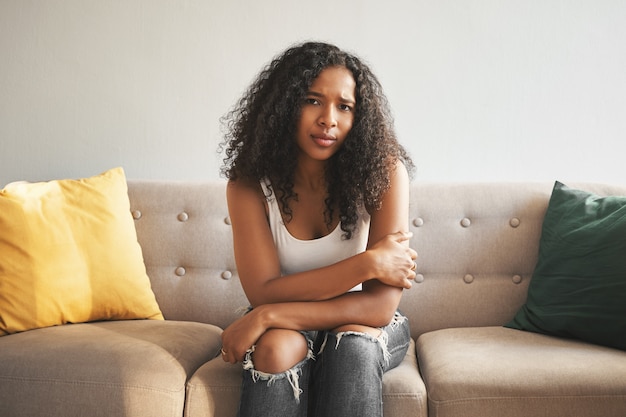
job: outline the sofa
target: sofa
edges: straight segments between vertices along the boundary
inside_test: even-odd
[[[400,308],[410,321],[413,343],[401,365],[384,375],[383,400],[385,417],[485,417],[574,416],[626,417],[626,351],[579,339],[505,327],[525,304],[538,259],[543,220],[553,191],[553,183],[415,183],[411,185],[410,225],[413,236],[410,244],[419,253],[417,278],[412,288],[405,291]],[[223,181],[196,182],[128,180],[130,210],[153,293],[165,320],[105,320],[44,327],[0,336],[0,416],[23,416],[232,417],[236,415],[241,379],[241,366],[224,363],[220,357],[220,331],[237,318],[248,304],[240,286],[232,251],[232,240]],[[573,184],[597,195],[626,195],[626,185]]]

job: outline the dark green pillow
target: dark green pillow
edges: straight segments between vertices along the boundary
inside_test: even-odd
[[[543,223],[538,260],[529,288],[526,303],[506,327],[577,339],[626,350],[626,196],[601,197],[584,191],[572,189],[556,181]]]

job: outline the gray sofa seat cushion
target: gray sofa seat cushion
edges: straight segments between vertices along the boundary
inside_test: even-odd
[[[241,363],[234,365],[226,363],[220,358],[216,358],[201,367],[189,381],[185,409],[185,416],[228,417],[236,417],[239,402],[242,373]],[[384,374],[383,381],[383,404],[385,417],[401,417],[405,416],[420,417],[427,417],[427,399],[425,386],[419,374],[414,348],[415,344],[412,342],[402,363],[397,367]]]
[[[418,338],[416,345],[420,368],[428,390],[430,417],[450,417],[454,416],[473,417],[520,417],[557,415],[570,417],[585,416],[622,417],[626,415],[626,352],[581,342],[501,327],[475,327],[440,330],[424,334]]]
[[[201,323],[148,320],[131,320],[67,325],[33,330],[0,338],[0,384],[4,387],[0,392],[1,415],[24,416],[44,415],[53,417],[142,415],[152,417],[181,416],[183,412],[186,380],[204,363],[219,352],[221,330],[215,326]]]

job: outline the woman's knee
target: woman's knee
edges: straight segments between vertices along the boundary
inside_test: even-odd
[[[336,361],[338,365],[352,367],[360,367],[367,363],[373,366],[385,360],[387,348],[387,342],[383,329],[359,325],[346,325],[334,329],[327,337],[327,339],[320,350],[326,357],[326,361]]]
[[[344,325],[333,329],[333,333],[337,334],[342,333],[350,332],[367,334],[375,338],[379,337],[382,332],[381,328],[375,328],[367,326],[354,324]]]
[[[292,368],[307,357],[309,347],[306,339],[301,333],[291,330],[277,329],[273,329],[266,332],[257,342],[253,355],[254,368],[258,371],[273,374],[284,372]]]

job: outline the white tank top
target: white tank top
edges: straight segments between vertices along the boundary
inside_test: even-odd
[[[287,229],[283,221],[278,203],[273,192],[268,192],[269,185],[261,180],[261,185],[267,199],[269,210],[269,223],[278,254],[282,273],[286,275],[318,268],[332,264],[362,252],[366,249],[369,230],[370,216],[364,207],[360,208],[356,228],[351,239],[344,239],[340,224],[329,234],[320,238],[311,240],[303,240],[293,237]],[[352,290],[360,289],[359,285]]]

